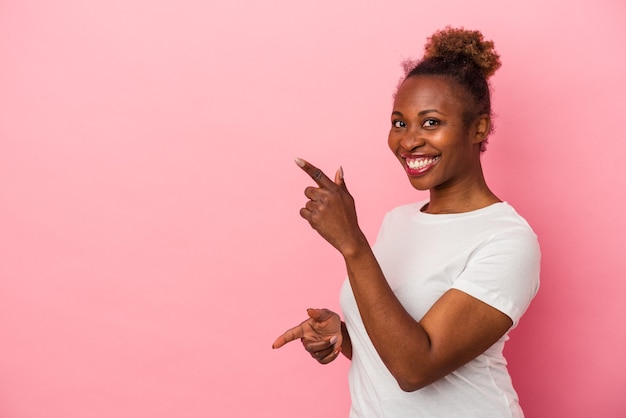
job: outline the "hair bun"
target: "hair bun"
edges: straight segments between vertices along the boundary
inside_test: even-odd
[[[449,26],[436,32],[428,38],[425,48],[423,59],[443,59],[447,61],[466,62],[471,62],[478,68],[485,78],[491,77],[501,65],[500,58],[496,52],[492,41],[485,41],[481,32],[468,30],[461,28],[452,28]]]

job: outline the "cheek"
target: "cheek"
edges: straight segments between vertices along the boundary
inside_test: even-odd
[[[388,135],[388,138],[387,142],[389,147],[391,151],[395,154],[395,150],[396,150],[398,145],[398,141],[395,138],[395,136],[391,130]]]

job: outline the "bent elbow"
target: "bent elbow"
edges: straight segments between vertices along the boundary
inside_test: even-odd
[[[426,385],[422,385],[409,382],[401,382],[403,383],[398,382],[401,390],[408,393],[417,391],[421,389]]]
[[[394,364],[387,367],[389,371],[395,379],[400,389],[405,392],[414,392],[426,387],[445,375],[442,371],[442,367],[438,367],[437,364],[431,361],[422,361],[422,362],[410,364],[405,362],[398,364]]]
[[[395,376],[397,382],[401,390],[405,392],[414,392],[423,388],[432,382],[421,376],[401,377]]]

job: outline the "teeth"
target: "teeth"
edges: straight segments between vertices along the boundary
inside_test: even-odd
[[[408,166],[412,169],[419,169],[431,164],[440,158],[439,157],[438,155],[437,157],[431,158],[409,159],[406,160]]]

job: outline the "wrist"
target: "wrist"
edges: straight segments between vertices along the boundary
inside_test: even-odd
[[[371,249],[367,240],[361,232],[358,236],[349,243],[340,248],[340,252],[345,259],[356,258],[360,255],[370,251]]]

